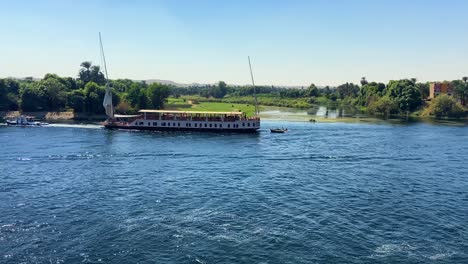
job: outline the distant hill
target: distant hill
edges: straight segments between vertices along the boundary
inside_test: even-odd
[[[158,83],[168,85],[173,85],[177,87],[184,87],[197,86],[216,85],[216,83],[208,84],[192,83],[188,84],[184,83],[178,83],[170,80],[150,79],[146,79],[148,80],[144,80],[147,84]],[[307,90],[308,86],[301,86],[295,85],[297,86],[291,85],[292,86],[278,85],[274,85],[275,87],[280,88],[287,88],[285,89],[292,88],[296,88],[300,89],[302,88]],[[239,87],[250,86],[250,84],[238,85],[240,84],[227,84],[230,86],[237,86]],[[317,86],[318,89],[326,87],[324,86]],[[261,86],[263,85],[259,85],[257,86]],[[270,85],[265,85],[268,86]]]
[[[169,80],[151,79],[146,79],[148,80],[144,80],[147,84],[158,83],[166,85],[171,85],[179,87],[200,86],[205,86],[208,84],[191,83],[192,84],[179,83]]]
[[[147,79],[145,80],[132,80],[135,81],[143,81],[147,83],[147,84],[158,83],[166,85],[172,85],[178,87],[188,87],[199,86],[216,85],[216,83],[206,84],[205,82],[204,84],[198,83],[180,83],[169,80],[153,79]],[[309,87],[307,86],[303,86],[293,85],[289,86],[281,85],[272,85],[278,88],[287,88],[285,89],[291,88],[306,89]],[[25,80],[38,81],[42,79],[43,78],[29,77],[7,77],[12,79],[21,80]],[[250,84],[227,84],[230,86],[235,86],[239,87],[250,86]],[[326,87],[324,86],[317,86],[318,89]],[[261,86],[263,85],[259,85],[257,86]],[[77,77],[72,77],[75,78]],[[268,86],[270,85],[265,85]]]

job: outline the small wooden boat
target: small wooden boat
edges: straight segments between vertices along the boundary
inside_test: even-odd
[[[288,129],[286,128],[272,128],[274,129],[270,129],[271,133],[284,133],[288,131]]]

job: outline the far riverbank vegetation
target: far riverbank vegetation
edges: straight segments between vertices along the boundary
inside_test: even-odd
[[[445,81],[453,90],[453,94],[442,94],[428,101],[430,84],[418,82],[414,79],[393,80],[386,84],[368,81],[363,77],[359,84],[347,83],[334,87],[318,87],[312,84],[308,87],[295,87],[257,86],[256,91],[259,105],[298,108],[306,109],[319,105],[324,105],[329,107],[352,106],[370,115],[386,117],[395,116],[431,116],[437,118],[467,118],[468,77],[464,77],[459,80]],[[61,77],[55,74],[46,74],[43,79],[37,80],[32,78],[18,79],[6,78],[0,80],[0,111],[23,111],[27,112],[44,111],[73,111],[77,113],[104,114],[103,102],[106,81],[100,67],[89,62],[82,62],[77,78]],[[195,85],[184,87],[124,79],[110,80],[116,113],[125,114],[134,114],[140,109],[191,109],[211,111],[243,110],[249,114],[254,114],[254,90],[252,86],[231,86],[222,81],[212,85]]]

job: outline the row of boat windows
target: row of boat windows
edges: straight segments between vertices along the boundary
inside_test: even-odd
[[[206,124],[199,123],[201,124],[195,123],[193,124],[194,126],[193,127],[198,127],[203,128],[201,127],[209,128],[207,127],[211,128],[213,127],[216,128],[223,128],[223,124]],[[166,126],[170,127],[171,125],[171,123],[169,122],[161,122],[161,126]],[[172,127],[179,127],[181,126],[180,123],[175,123],[175,121],[172,125]],[[250,127],[252,123],[242,123],[242,127],[245,127],[246,125],[247,124],[247,127]],[[239,128],[239,124],[234,124],[233,123],[232,128]],[[193,123],[186,123],[185,126],[188,127],[192,127],[192,124]],[[158,126],[158,122],[152,122],[152,126]],[[146,124],[143,122],[138,122],[138,125],[143,126]],[[231,124],[227,124],[227,128],[231,128]],[[151,122],[148,122],[147,125],[150,126],[151,126]],[[252,125],[253,126],[254,126],[253,122]]]

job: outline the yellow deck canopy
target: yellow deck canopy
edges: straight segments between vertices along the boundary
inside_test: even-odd
[[[167,110],[154,110],[142,109],[144,110],[140,110],[139,113],[153,113],[172,114],[186,114],[190,115],[195,114],[201,114],[220,115],[242,115],[245,113],[241,112],[218,112],[198,111],[187,111]]]
[[[140,115],[123,115],[115,114],[114,117],[117,118],[131,118],[140,117]]]

